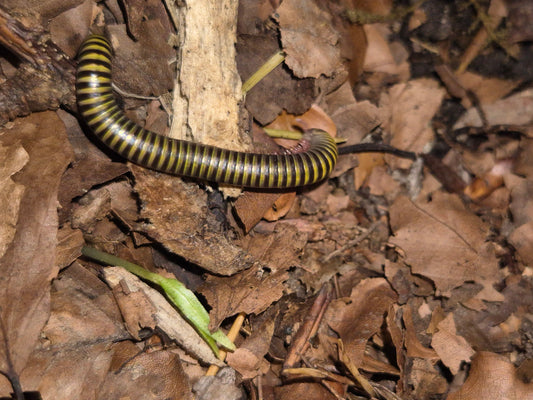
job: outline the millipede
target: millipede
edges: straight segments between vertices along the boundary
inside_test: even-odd
[[[311,130],[305,133],[301,141],[291,149],[284,149],[274,154],[266,154],[234,151],[189,141],[170,138],[145,129],[129,119],[118,105],[113,94],[111,68],[113,53],[110,43],[104,36],[91,35],[83,42],[78,55],[78,64],[76,78],[76,93],[79,112],[90,129],[105,145],[129,161],[151,169],[166,173],[183,176],[205,181],[222,183],[240,187],[274,189],[292,188],[310,185],[323,180],[330,174],[336,163],[338,151],[335,141],[328,133],[320,130]]]

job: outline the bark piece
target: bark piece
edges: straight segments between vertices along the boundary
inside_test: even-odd
[[[230,275],[250,267],[254,260],[244,251],[232,243],[225,235],[220,223],[209,211],[207,207],[206,193],[193,184],[187,184],[177,177],[159,174],[136,166],[131,166],[136,178],[135,190],[139,195],[142,205],[140,215],[145,222],[136,225],[135,230],[142,232],[154,240],[162,244],[164,248],[207,270],[220,275]]]

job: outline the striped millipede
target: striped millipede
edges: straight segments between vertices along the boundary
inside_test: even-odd
[[[145,129],[129,119],[119,107],[113,95],[111,69],[112,50],[109,42],[104,36],[91,35],[84,41],[79,52],[76,82],[76,92],[79,111],[86,123],[92,131],[103,143],[126,159],[148,168],[167,173],[195,178],[200,180],[223,183],[241,187],[260,188],[291,188],[313,184],[326,178],[331,172],[336,162],[338,151],[334,139],[326,132],[315,130],[307,131],[297,146],[280,154],[264,154],[233,151],[188,141],[169,138]]]

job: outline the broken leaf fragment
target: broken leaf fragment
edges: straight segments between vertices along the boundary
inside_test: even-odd
[[[95,260],[108,264],[122,267],[132,273],[143,279],[160,286],[165,293],[167,297],[179,310],[200,335],[208,344],[218,357],[219,352],[218,345],[230,351],[235,350],[235,346],[220,329],[212,333],[209,331],[209,314],[191,290],[187,289],[178,279],[166,278],[151,272],[135,264],[126,261],[114,256],[89,247],[83,247],[82,254]]]

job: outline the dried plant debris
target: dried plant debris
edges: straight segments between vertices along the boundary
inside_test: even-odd
[[[1,299],[0,320],[2,328],[0,332],[3,343],[0,360],[0,370],[5,371],[11,370],[15,374],[20,373],[28,361],[29,354],[37,344],[39,333],[50,316],[50,281],[57,275],[56,256],[58,221],[57,209],[58,189],[61,177],[72,157],[72,152],[60,120],[54,112],[40,113],[15,121],[11,127],[3,129],[0,136],[1,148],[12,150],[6,156],[6,168],[3,181],[6,186],[2,188],[4,203],[11,203],[2,214],[2,233],[1,240],[2,256],[0,260]]]
[[[192,4],[154,0],[93,1],[5,0],[0,10],[0,398],[23,398],[31,392],[45,399],[360,399],[533,399],[533,170],[532,103],[530,3],[522,1],[416,1],[406,7],[402,1],[205,1]],[[107,35],[113,48],[113,78],[119,105],[133,122],[159,133],[225,147],[265,153],[296,145],[294,141],[267,137],[274,134],[320,129],[344,142],[333,173],[320,184],[290,191],[228,190],[215,184],[161,174],[127,162],[100,142],[78,118],[74,87],[77,49],[89,32]],[[213,351],[159,289],[120,269],[98,264],[80,254],[87,245],[142,266],[146,270],[184,283],[203,311],[203,334],[228,333],[235,351]],[[285,60],[244,95],[243,82],[276,52]],[[373,151],[345,154],[346,150],[363,143]],[[388,153],[374,150],[385,145],[410,153]]]

